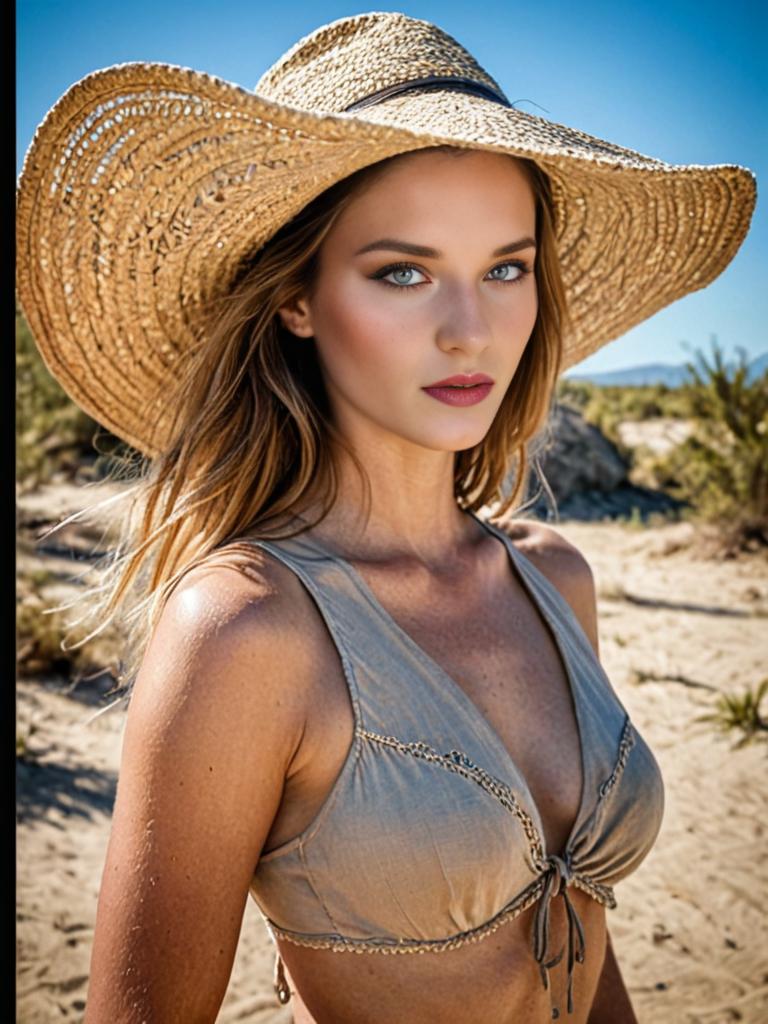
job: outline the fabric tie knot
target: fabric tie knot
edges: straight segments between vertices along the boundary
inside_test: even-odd
[[[567,889],[574,875],[569,854],[565,858],[555,855],[548,856],[545,861],[548,867],[545,873],[545,886],[537,906],[534,922],[534,956],[539,965],[540,973],[545,990],[549,989],[549,978],[547,972],[557,965],[563,957],[564,949],[551,959],[547,959],[547,951],[549,936],[549,910],[551,901],[555,896],[562,895],[566,908],[568,923],[568,954],[567,967],[568,971],[567,1010],[569,1014],[573,1013],[573,967],[575,962],[584,963],[585,943],[583,927],[568,895]],[[558,1007],[552,1007],[552,1019],[559,1019],[560,1013]],[[579,948],[575,949],[575,936],[579,938]]]

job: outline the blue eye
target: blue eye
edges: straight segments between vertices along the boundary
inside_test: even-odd
[[[517,281],[521,281],[529,269],[522,263],[517,261],[513,263],[501,263],[492,270],[489,271],[493,281],[501,281],[510,285]],[[497,275],[497,270],[509,270],[510,267],[517,271],[514,277],[506,276],[502,277]]]
[[[374,280],[379,281],[394,288],[406,289],[407,288],[416,288],[420,285],[425,285],[427,281],[414,281],[413,277],[415,273],[420,273],[424,276],[423,272],[409,263],[394,263],[389,266],[385,266],[374,275]],[[392,279],[387,282],[387,278]]]

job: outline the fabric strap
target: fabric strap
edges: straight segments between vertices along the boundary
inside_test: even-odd
[[[512,107],[508,99],[487,85],[468,78],[448,76],[428,76],[423,78],[411,80],[389,86],[368,95],[345,107],[343,112],[348,112],[360,109],[380,102],[397,95],[417,89],[445,89],[473,94],[508,107]]]

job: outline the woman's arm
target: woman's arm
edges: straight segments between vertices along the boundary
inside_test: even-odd
[[[638,1024],[634,1011],[615,956],[610,938],[610,933],[606,931],[606,949],[603,967],[587,1022],[587,1024]]]
[[[190,572],[169,598],[156,627],[136,681],[125,728],[118,787],[98,904],[84,1024],[210,1024],[216,1020],[230,977],[252,874],[280,803],[287,769],[300,741],[304,722],[288,640],[279,593],[255,594],[253,583],[227,568]]]

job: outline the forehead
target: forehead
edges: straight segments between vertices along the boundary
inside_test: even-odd
[[[337,231],[346,235],[406,225],[415,220],[442,225],[447,229],[473,226],[473,230],[493,230],[499,223],[531,230],[535,220],[535,196],[527,170],[521,162],[507,155],[475,150],[453,150],[449,152],[427,150],[404,154],[387,161],[354,195],[336,225]]]
[[[526,169],[523,161],[507,154],[478,149],[455,146],[429,147],[399,154],[381,163],[382,176],[427,171],[434,173],[441,168],[445,170],[455,169],[462,173],[471,167],[473,173],[489,175],[506,173],[526,180]]]

